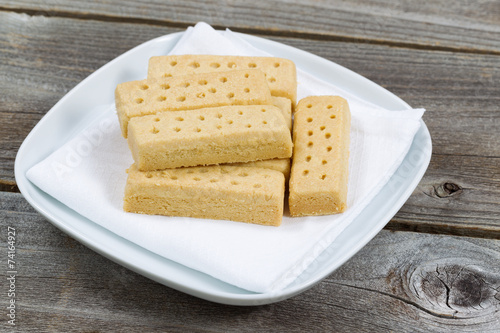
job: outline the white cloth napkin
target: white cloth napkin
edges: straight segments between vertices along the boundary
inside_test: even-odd
[[[126,175],[125,171],[133,161],[125,140],[121,136],[117,117],[113,105],[98,119],[73,139],[27,172],[27,177],[41,189],[85,217],[121,236],[155,253],[234,285],[255,292],[268,292],[280,290],[293,281],[348,225],[381,189],[403,160],[420,125],[419,121],[423,113],[422,109],[394,111],[389,111],[376,107],[353,96],[298,69],[299,98],[311,95],[334,94],[342,96],[348,100],[352,114],[348,208],[344,214],[330,216],[295,218],[284,216],[282,226],[276,228],[228,221],[141,215],[123,212],[122,204]],[[218,32],[206,24],[200,23],[188,29],[171,53],[180,54],[202,54],[268,55],[262,51],[255,48],[230,31]]]

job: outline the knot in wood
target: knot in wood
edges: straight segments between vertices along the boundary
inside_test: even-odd
[[[434,187],[435,192],[436,196],[440,198],[444,198],[456,195],[461,194],[463,190],[462,187],[454,183],[450,182],[446,182],[444,183]]]
[[[489,274],[484,272],[479,268],[471,266],[463,266],[459,264],[441,265],[436,264],[417,268],[413,273],[410,279],[411,289],[416,295],[423,307],[443,317],[460,318],[470,318],[482,316],[495,312],[500,304],[500,301],[496,298],[500,295],[496,288],[500,283],[500,276],[497,274]]]

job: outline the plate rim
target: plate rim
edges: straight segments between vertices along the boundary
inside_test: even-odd
[[[52,197],[39,189],[27,179],[21,164],[28,146],[33,137],[51,118],[59,106],[95,76],[113,65],[121,59],[140,49],[159,43],[169,42],[183,35],[186,31],[180,31],[155,38],[145,42],[125,52],[102,66],[80,82],[60,99],[42,118],[34,127],[23,141],[16,155],[14,168],[16,182],[21,193],[31,206],[46,218],[51,224],[93,250],[113,261],[135,272],[169,287],[203,299],[223,304],[238,305],[257,305],[273,303],[292,297],[309,289],[335,271],[375,237],[406,201],[422,178],[429,164],[431,156],[431,149],[429,151],[416,175],[412,180],[410,190],[406,190],[395,206],[383,216],[388,217],[386,221],[380,220],[376,228],[371,229],[370,236],[366,237],[342,257],[333,268],[328,267],[325,274],[318,274],[314,279],[290,288],[286,287],[277,292],[259,293],[243,290],[248,293],[240,294],[225,292],[210,293],[175,281],[168,276],[158,276],[144,269],[141,265],[126,261],[119,257],[110,249],[102,244],[96,244],[95,239],[90,239],[79,231],[67,225],[29,194],[29,186],[47,196]],[[306,51],[284,44],[260,37],[239,33],[235,33],[253,45],[256,42],[290,50],[306,58],[311,58],[315,61],[324,63],[353,77],[357,80],[361,80],[373,88],[386,94],[406,108],[411,107],[399,97],[372,81],[349,69]],[[128,246],[137,247],[149,253],[153,260],[165,260],[167,265],[178,265],[185,269],[205,275],[215,280],[220,281],[210,276],[173,261],[160,256],[143,248],[138,245],[119,236],[74,211],[78,219],[83,218],[102,230],[115,236],[126,242]],[[430,134],[423,120],[420,120],[421,126],[418,132],[424,135],[432,149]],[[220,282],[232,286],[227,282]],[[41,157],[39,162],[46,157]]]

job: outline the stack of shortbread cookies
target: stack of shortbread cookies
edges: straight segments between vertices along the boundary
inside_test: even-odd
[[[322,215],[343,212],[346,207],[350,120],[350,113],[346,100],[335,96],[317,96],[304,98],[297,105],[297,84],[295,63],[284,58],[199,55],[153,56],[149,62],[148,79],[118,84],[115,93],[116,107],[123,136],[127,139],[135,163],[129,168],[124,200],[124,211],[147,214],[229,220],[266,225],[280,226],[282,220],[285,195],[285,185],[289,180],[289,207],[291,216]],[[292,111],[293,115],[293,145],[292,140]]]

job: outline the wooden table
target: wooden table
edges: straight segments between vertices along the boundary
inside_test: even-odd
[[[38,332],[232,331],[431,332],[500,332],[500,1],[495,1],[369,1],[275,1],[257,0],[212,1],[174,0],[167,5],[158,0],[141,2],[112,0],[89,3],[66,0],[0,0],[0,169],[1,275],[0,279],[1,331]],[[392,91],[413,106],[427,108],[424,118],[433,139],[433,155],[428,171],[408,201],[377,237],[342,267],[309,291],[279,303],[256,307],[238,307],[215,304],[176,291],[134,273],[100,256],[58,230],[29,206],[17,189],[13,168],[17,149],[31,129],[56,102],[85,77],[123,52],[149,39],[181,30],[202,20],[216,27],[257,35],[309,51],[353,70]],[[7,235],[9,226],[17,230],[16,327],[8,326]]]

